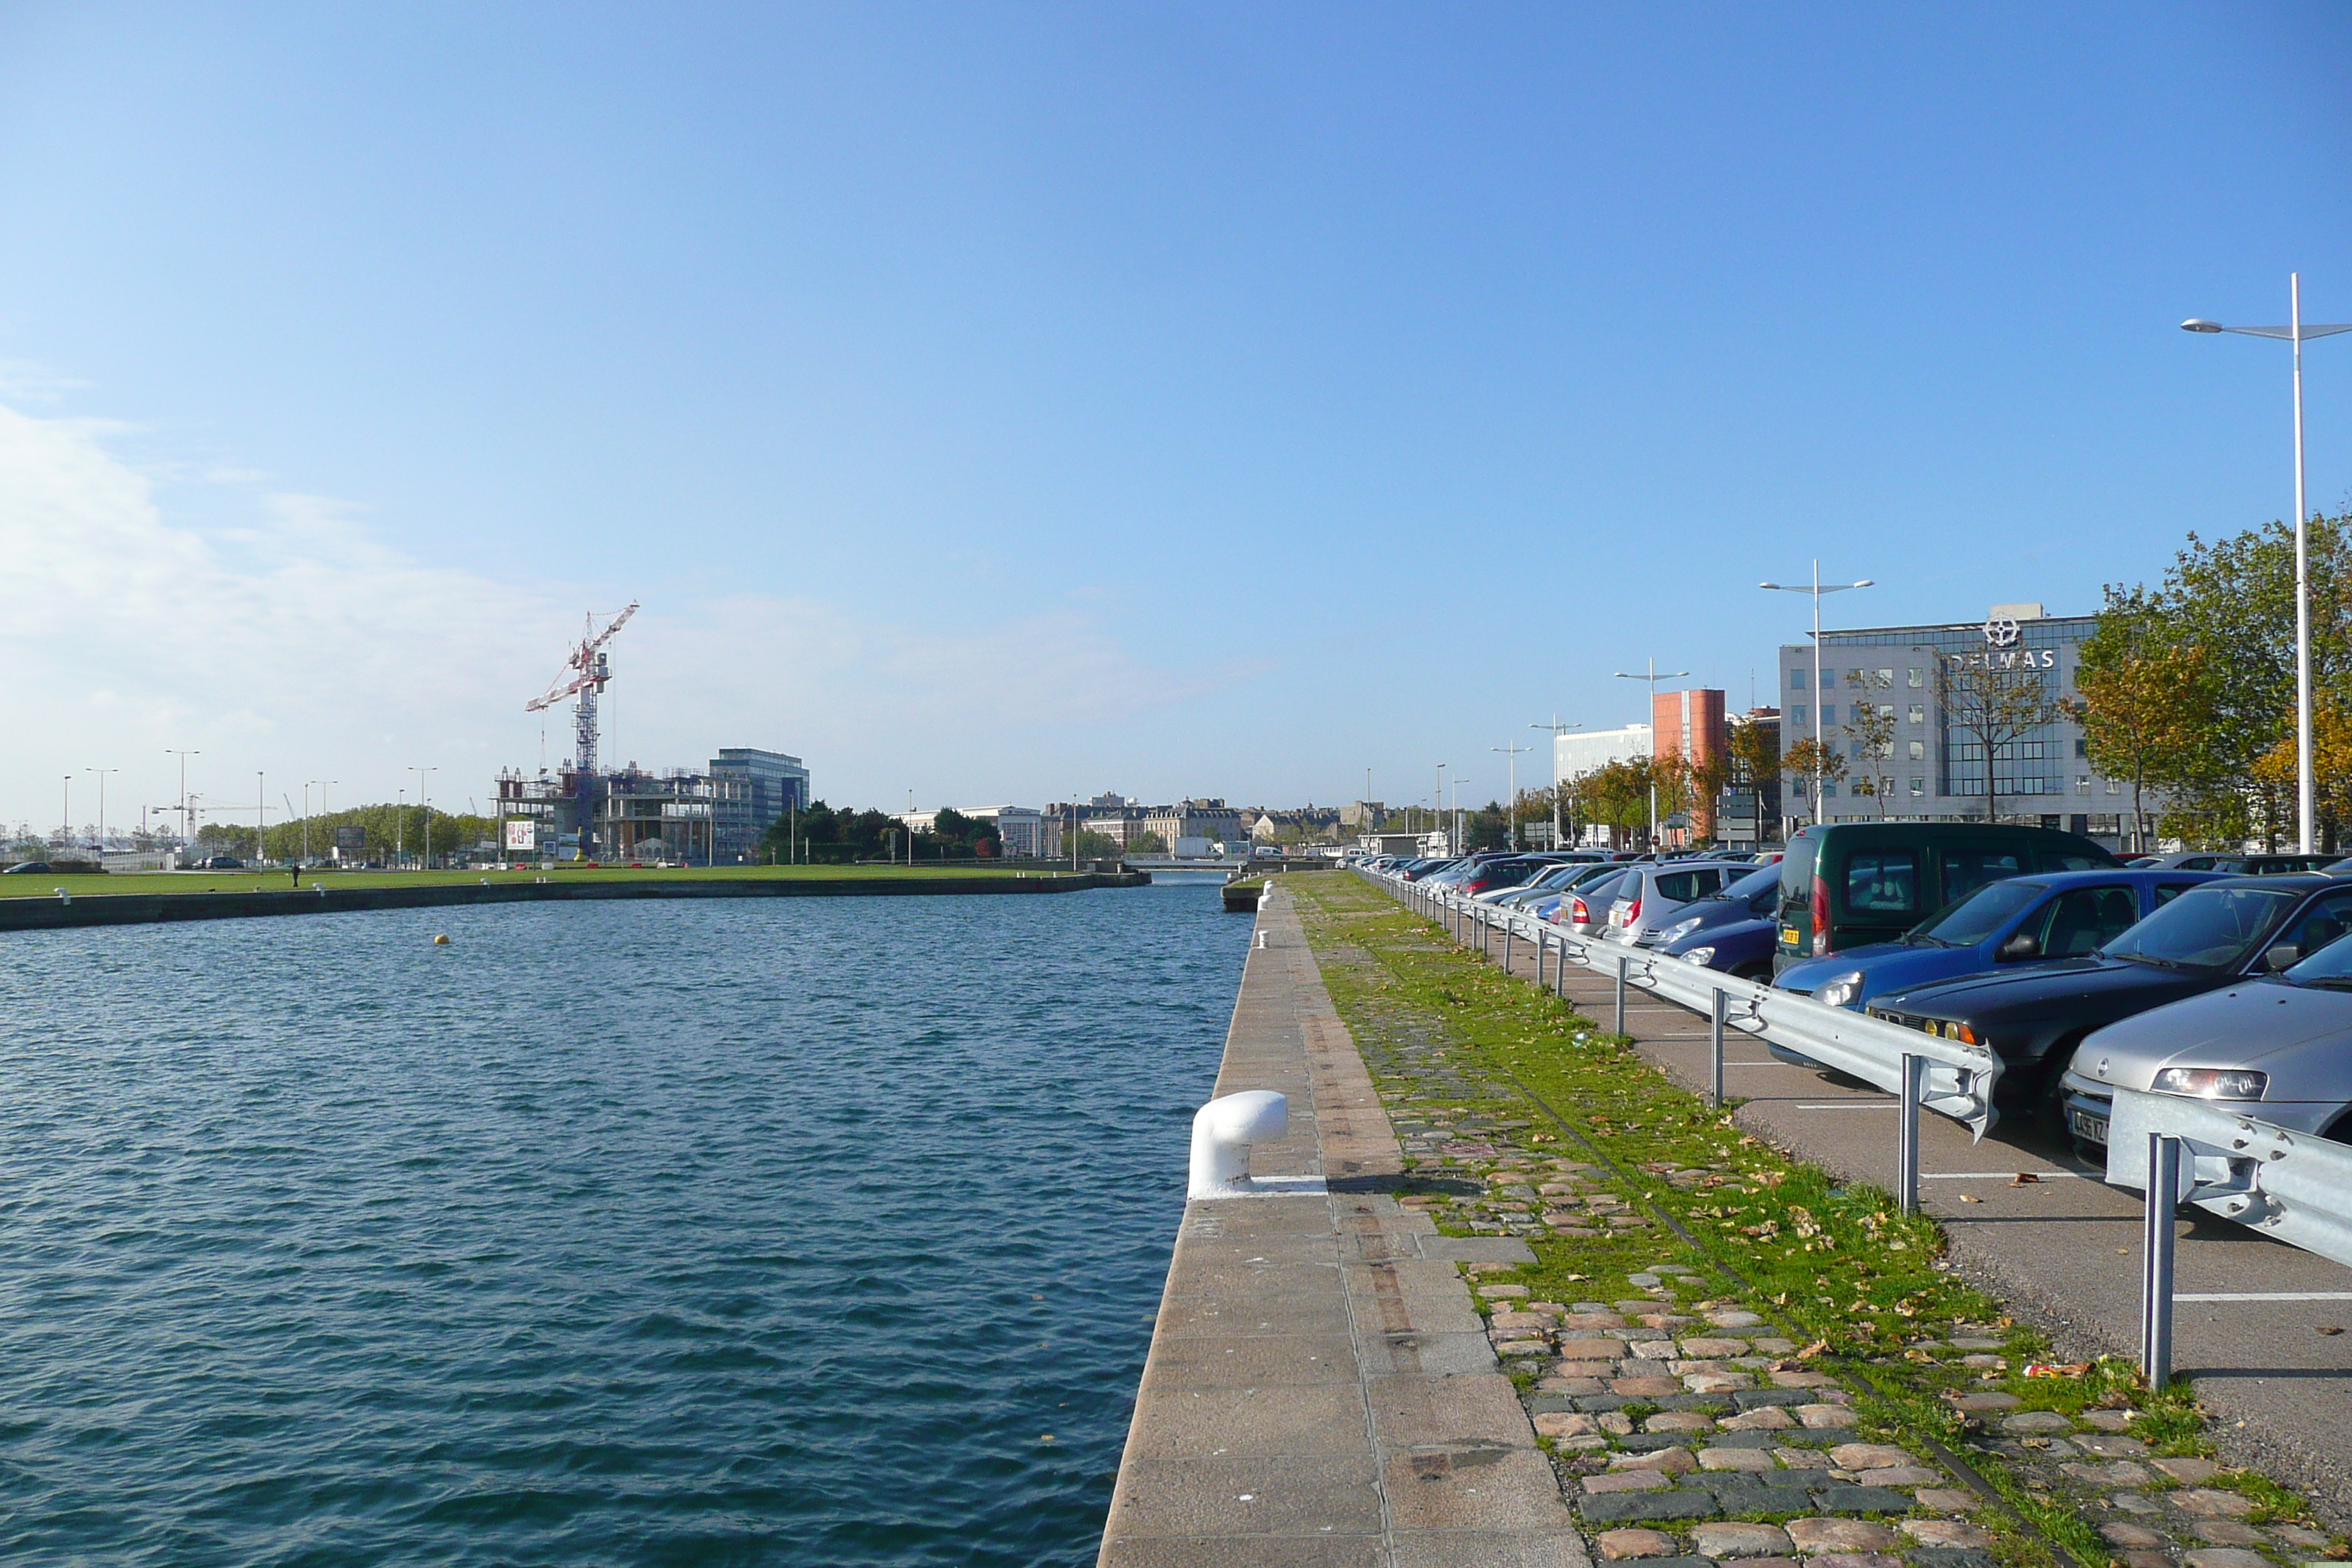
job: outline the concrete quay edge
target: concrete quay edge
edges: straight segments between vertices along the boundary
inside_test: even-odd
[[[209,892],[76,895],[70,901],[37,896],[0,898],[0,931],[494,904],[656,899],[1049,894],[1149,885],[1151,877],[1145,871],[922,878],[899,880],[887,878],[669,879],[436,884],[419,886],[268,889]]]
[[[1186,1204],[1097,1561],[1107,1568],[1591,1568],[1583,1541],[1510,1382],[1501,1372],[1455,1260],[1531,1261],[1523,1241],[1439,1237],[1431,1220],[1401,1209],[1386,1190],[1402,1173],[1402,1152],[1351,1037],[1332,1005],[1290,899],[1277,889],[1258,907],[1255,930],[1266,945],[1249,951],[1214,1093],[1271,1088],[1289,1097],[1287,1137],[1251,1152],[1254,1175],[1323,1175],[1328,1194],[1262,1195]]]

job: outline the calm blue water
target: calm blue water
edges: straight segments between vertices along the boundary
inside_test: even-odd
[[[1188,1119],[1211,1087],[1249,929],[1199,885],[1040,898],[722,900],[424,911],[25,934],[0,942],[0,1558],[16,1563],[1091,1563],[1181,1207]]]

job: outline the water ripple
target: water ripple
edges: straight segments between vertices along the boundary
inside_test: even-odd
[[[1179,1211],[1188,1117],[1212,1080],[1247,932],[1203,886],[1032,899],[709,901],[425,911],[11,935],[0,977],[0,1080],[13,1124],[0,1152],[0,1554],[12,1563],[609,1563],[1079,1564],[1092,1561]]]

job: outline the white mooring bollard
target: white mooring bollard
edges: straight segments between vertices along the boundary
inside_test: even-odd
[[[1214,1099],[1197,1111],[1192,1122],[1188,1200],[1241,1197],[1257,1194],[1322,1194],[1326,1189],[1320,1177],[1272,1177],[1253,1181],[1248,1172],[1251,1145],[1280,1140],[1287,1131],[1287,1097],[1276,1091],[1254,1089]]]

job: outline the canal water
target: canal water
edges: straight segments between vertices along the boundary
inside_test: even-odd
[[[8,935],[0,976],[0,1559],[14,1564],[567,1563],[1083,1564],[1095,1553],[1181,1204],[1189,1119],[1212,1085],[1249,931],[1202,884],[1047,897],[729,900],[513,906]]]

